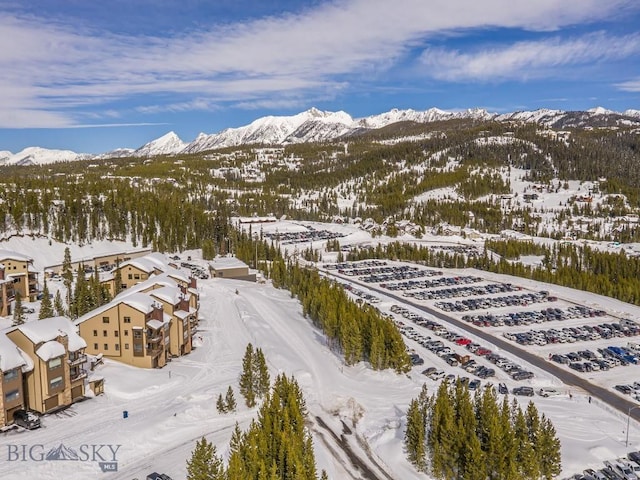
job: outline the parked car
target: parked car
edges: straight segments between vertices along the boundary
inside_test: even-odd
[[[15,424],[26,429],[30,430],[40,428],[41,424],[39,416],[33,412],[26,410],[19,410],[15,411],[13,416]]]
[[[506,384],[501,382],[498,386],[498,392],[501,394],[508,394],[508,389],[506,385]]]
[[[534,396],[534,391],[532,387],[526,386],[521,386],[513,389],[512,393],[515,395],[528,396]]]
[[[538,392],[539,395],[543,397],[547,397],[560,395],[562,393],[557,389],[553,388],[549,388],[543,387]]]

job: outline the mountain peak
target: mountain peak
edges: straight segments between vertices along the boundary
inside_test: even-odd
[[[186,145],[175,132],[171,131],[162,136],[146,144],[133,152],[133,155],[140,157],[162,155],[170,155],[175,154],[183,150]]]

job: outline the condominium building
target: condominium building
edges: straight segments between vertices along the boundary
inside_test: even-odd
[[[13,290],[20,293],[23,299],[35,301],[38,291],[38,282],[37,273],[33,271],[33,259],[25,255],[15,252],[7,250],[0,250],[0,263],[2,266],[4,280],[9,280],[13,281]]]
[[[87,353],[94,355],[99,355],[142,368],[159,368],[166,364],[169,354],[170,327],[171,317],[164,313],[162,304],[148,294],[132,292],[121,296],[75,320],[81,336],[87,343]]]
[[[29,357],[33,367],[23,375],[24,405],[30,409],[40,413],[46,413],[71,404],[85,397],[85,381],[88,373],[85,368],[87,358],[85,354],[86,343],[78,334],[75,325],[66,317],[55,317],[36,321],[32,321],[6,330],[6,337]]]
[[[23,375],[32,370],[34,366],[30,358],[6,336],[4,330],[0,335],[0,428],[13,423],[13,415],[15,411],[25,407],[25,392],[23,386]]]

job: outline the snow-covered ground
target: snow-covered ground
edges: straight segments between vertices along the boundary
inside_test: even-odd
[[[410,400],[416,396],[424,382],[433,393],[438,384],[422,375],[423,366],[414,367],[408,375],[373,371],[364,364],[348,367],[326,347],[324,336],[302,317],[299,303],[287,293],[265,285],[222,279],[200,280],[201,318],[198,346],[190,355],[176,359],[161,370],[142,370],[107,360],[96,372],[106,378],[105,393],[43,418],[43,429],[31,431],[10,430],[0,434],[0,479],[32,479],[143,478],[152,471],[165,472],[173,478],[185,478],[187,461],[198,437],[207,436],[225,456],[235,421],[245,430],[257,411],[244,407],[237,388],[244,349],[249,342],[264,351],[272,377],[281,372],[296,377],[305,395],[319,468],[326,469],[331,479],[363,478],[321,422],[339,436],[343,434],[356,455],[381,478],[407,479],[429,478],[416,472],[406,460],[402,444],[406,411]],[[626,449],[626,416],[574,390],[570,398],[567,394],[551,398],[532,397],[540,409],[553,420],[562,443],[564,476],[588,467],[601,468],[602,462],[640,448],[640,426],[632,421]],[[559,297],[602,308],[617,315],[638,316],[638,308],[602,297],[526,280],[467,270],[456,273],[474,274],[492,280],[513,282],[535,290],[545,289]],[[37,461],[39,455],[63,444],[67,449],[92,451],[81,445],[105,445],[98,453],[107,461],[114,457],[109,448],[117,449],[118,473],[102,473],[97,461]],[[25,239],[26,244],[39,247],[25,250],[41,266],[58,262],[65,245],[41,245],[38,240]],[[232,385],[239,405],[237,413],[219,414],[215,406],[217,396]],[[349,233],[349,244],[373,240],[353,225],[325,227]],[[459,376],[465,373],[427,352],[420,352],[427,362]],[[557,379],[537,371],[534,386],[559,386]],[[91,254],[72,246],[73,259]],[[263,228],[284,231],[283,221]],[[130,245],[111,245],[111,251],[132,249]],[[623,367],[597,376],[622,375]],[[378,305],[385,310],[393,303],[385,299]],[[4,247],[18,250],[17,239]],[[92,247],[104,254],[110,245]],[[510,380],[499,371],[496,381]],[[418,343],[406,340],[410,347],[419,349]],[[5,326],[11,322],[7,317],[0,322]],[[580,348],[577,343],[563,348]],[[198,259],[196,252],[184,252]],[[300,228],[292,222],[291,231]]]

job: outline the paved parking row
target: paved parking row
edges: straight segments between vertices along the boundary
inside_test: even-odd
[[[521,289],[509,284],[487,284],[489,285],[448,288],[436,290],[427,290],[415,292],[405,292],[403,296],[412,297],[421,300],[427,300],[462,297],[476,296],[500,293],[507,293],[519,290]]]
[[[453,276],[451,277],[446,277],[430,280],[424,280],[418,281],[412,280],[404,282],[392,283],[383,283],[379,285],[391,291],[402,291],[420,289],[434,288],[447,286],[449,287],[459,285],[476,283],[483,281],[483,279],[475,276]]]
[[[503,336],[522,345],[536,345],[543,346],[548,344],[567,343],[573,343],[581,341],[595,341],[603,338],[608,339],[616,337],[630,337],[640,335],[640,326],[632,324],[627,320],[622,320],[619,322],[605,323],[601,323],[597,325],[587,325],[559,328],[532,330],[516,333],[508,332],[504,332]]]
[[[298,232],[292,232],[264,233],[263,236],[271,240],[279,241],[281,245],[301,243],[316,241],[328,240],[345,237],[346,235],[341,233],[324,230],[317,230],[311,227],[307,227],[308,231]]]
[[[500,308],[508,306],[526,306],[530,304],[550,301],[554,301],[556,297],[549,297],[548,292],[544,291],[533,293],[528,293],[517,295],[512,295],[496,297],[491,297],[469,298],[453,302],[437,302],[433,305],[442,310],[448,312],[460,312],[472,310],[496,308]]]
[[[466,315],[461,318],[477,326],[519,326],[558,320],[604,316],[606,312],[588,307],[580,306],[573,306],[566,309],[562,309],[555,307],[549,307],[541,310],[514,312],[499,314],[488,314]],[[553,301],[552,297],[548,297],[548,301]]]

